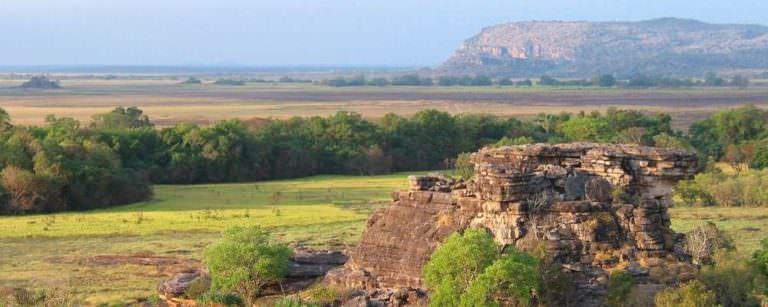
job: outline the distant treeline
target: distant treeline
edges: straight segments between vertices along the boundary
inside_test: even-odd
[[[84,126],[74,119],[49,116],[44,127],[13,126],[8,114],[0,109],[0,211],[13,214],[89,209],[128,203],[148,199],[151,195],[150,183],[177,183],[234,182],[306,176],[318,174],[378,174],[399,171],[425,170],[451,167],[458,154],[475,151],[483,146],[552,142],[587,141],[633,143],[666,147],[696,147],[704,157],[716,161],[747,162],[759,167],[768,166],[768,150],[766,112],[751,106],[739,109],[722,111],[692,126],[689,135],[671,129],[669,115],[647,113],[635,110],[609,109],[606,113],[540,114],[530,121],[479,114],[450,114],[434,110],[423,110],[411,117],[389,114],[376,121],[367,120],[355,113],[341,112],[329,117],[294,118],[286,120],[259,119],[221,121],[206,127],[190,124],[179,124],[171,128],[156,129],[138,108],[117,108],[111,112],[95,116],[91,124]]]
[[[323,85],[335,87],[374,86],[503,86],[529,87],[535,85],[557,87],[619,87],[634,88],[665,87],[669,88],[702,86],[715,87],[727,86],[743,88],[749,86],[750,80],[744,76],[736,75],[728,79],[721,77],[714,73],[710,73],[702,78],[685,78],[681,79],[661,76],[652,76],[637,74],[626,80],[620,80],[612,75],[600,75],[590,79],[574,79],[562,80],[547,76],[542,76],[535,82],[529,79],[519,80],[513,80],[509,78],[493,78],[482,75],[472,76],[468,75],[462,76],[442,76],[435,79],[428,77],[423,77],[416,74],[408,74],[394,77],[390,79],[381,77],[367,79],[363,74],[351,77],[338,77],[315,82]]]

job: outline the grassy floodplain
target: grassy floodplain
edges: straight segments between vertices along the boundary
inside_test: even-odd
[[[370,212],[388,203],[391,191],[407,188],[406,174],[363,177],[337,176],[320,176],[300,179],[250,183],[192,185],[155,185],[155,198],[151,201],[102,210],[0,218],[0,286],[36,288],[64,287],[70,289],[94,304],[141,300],[154,294],[158,282],[164,278],[162,267],[129,263],[102,264],[91,261],[94,256],[105,255],[169,256],[184,259],[199,259],[204,247],[218,238],[222,230],[233,225],[260,225],[269,229],[286,241],[322,248],[342,249],[358,241]]]
[[[155,197],[151,201],[102,210],[0,218],[0,286],[38,288],[65,287],[93,304],[139,301],[153,295],[158,282],[166,277],[162,266],[131,263],[102,263],[91,261],[97,256],[111,255],[145,257],[155,256],[198,260],[204,247],[218,238],[221,230],[233,225],[260,225],[269,229],[286,241],[321,248],[343,249],[356,243],[364,228],[366,219],[373,210],[389,205],[390,192],[407,188],[406,173],[379,176],[317,176],[308,178],[250,183],[188,185],[159,185],[154,187]],[[671,209],[673,229],[684,232],[710,220],[734,237],[740,251],[748,255],[756,248],[760,240],[768,235],[768,208],[697,208],[679,207]]]
[[[503,116],[532,117],[539,113],[579,112],[604,111],[609,107],[671,113],[674,119],[673,126],[683,129],[694,121],[699,120],[720,109],[748,104],[768,107],[768,88],[763,81],[754,81],[755,85],[747,89],[694,87],[673,89],[659,88],[638,89],[581,87],[514,87],[510,86],[456,87],[371,86],[338,88],[312,84],[280,83],[248,83],[243,86],[222,86],[211,84],[212,79],[201,85],[184,85],[178,80],[145,78],[110,80],[81,78],[62,80],[62,90],[26,90],[17,88],[24,80],[0,79],[0,106],[10,113],[16,124],[29,125],[42,125],[47,114],[71,117],[87,123],[94,114],[105,113],[117,106],[139,106],[159,126],[171,126],[180,122],[209,124],[217,120],[236,118],[247,119],[255,117],[288,118],[294,116],[327,116],[342,110],[358,112],[367,118],[379,118],[391,112],[406,116],[428,108],[454,113],[487,113]]]

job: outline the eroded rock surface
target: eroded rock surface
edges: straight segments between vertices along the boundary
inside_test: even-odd
[[[475,167],[474,177],[466,183],[437,177],[411,177],[410,191],[394,193],[392,207],[375,214],[370,218],[360,244],[352,251],[350,261],[343,267],[329,272],[324,282],[332,286],[362,290],[369,297],[378,291],[419,293],[423,291],[421,271],[434,249],[451,233],[471,227],[488,229],[499,244],[530,251],[542,247],[563,270],[572,275],[575,290],[569,300],[577,306],[599,306],[605,294],[609,270],[624,270],[645,285],[669,284],[692,279],[694,268],[684,254],[679,253],[680,237],[670,229],[670,219],[667,211],[671,189],[676,181],[694,175],[697,165],[696,154],[686,151],[636,146],[576,143],[555,145],[544,144],[484,149],[471,156]],[[423,304],[426,300],[416,296],[411,300],[388,301],[386,305],[395,306]]]
[[[733,67],[762,70],[768,67],[768,28],[763,26],[710,24],[692,20],[668,18],[634,22],[535,21],[506,23],[488,27],[466,41],[439,70],[454,74],[479,73],[523,77],[547,75],[580,77],[610,72],[623,76],[630,76],[634,74],[687,76],[704,74],[709,71],[729,70]]]

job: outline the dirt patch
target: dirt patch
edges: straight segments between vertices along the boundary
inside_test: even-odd
[[[99,255],[87,257],[52,257],[46,258],[47,262],[56,264],[61,263],[74,264],[88,266],[108,266],[131,265],[146,266],[155,268],[159,275],[171,276],[180,273],[197,270],[202,266],[199,260],[169,256],[158,256],[147,254],[135,254],[133,255]]]

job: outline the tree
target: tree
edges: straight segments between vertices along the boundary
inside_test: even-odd
[[[609,280],[606,298],[606,306],[623,306],[635,283],[634,277],[623,271],[617,271],[619,272],[612,273]]]
[[[615,127],[611,127],[605,119],[594,117],[581,116],[579,117],[573,117],[559,125],[559,130],[569,139],[575,141],[608,141],[614,138],[615,131]]]
[[[457,176],[466,180],[471,178],[474,173],[474,164],[472,164],[470,160],[471,154],[469,153],[462,153],[457,156],[454,165],[454,172]]]
[[[424,267],[424,279],[427,286],[433,291],[430,302],[430,306],[458,306],[461,301],[461,297],[467,290],[475,279],[479,275],[498,258],[499,250],[492,238],[483,230],[470,229],[461,234],[456,233],[448,237],[433,253],[431,259]]]
[[[655,307],[715,307],[719,306],[716,299],[715,293],[709,290],[700,282],[695,280],[675,288],[670,288],[663,291],[656,295],[655,302]]]
[[[534,291],[539,288],[540,275],[538,270],[539,260],[525,253],[511,249],[483,271],[471,284],[461,299],[461,306],[499,306],[497,300],[512,300],[527,305],[534,299]]]
[[[144,115],[142,110],[134,106],[126,108],[122,107],[117,107],[112,111],[108,113],[95,115],[91,124],[91,128],[108,129],[127,129],[149,127],[153,127],[153,125],[150,121],[148,116]]]
[[[433,291],[430,300],[430,306],[498,306],[499,301],[513,300],[526,304],[533,299],[533,293],[538,289],[540,276],[538,269],[539,261],[530,255],[511,249],[502,255],[492,238],[485,230],[470,229],[461,234],[454,234],[448,237],[443,244],[435,250],[430,261],[424,266],[424,276],[426,285]]]
[[[539,85],[544,86],[555,86],[559,85],[560,81],[556,79],[546,75],[540,77]]]
[[[756,280],[756,290],[758,290],[760,296],[765,300],[768,296],[768,237],[761,240],[759,247],[753,254],[751,258],[751,264],[754,265],[757,276]]]
[[[61,183],[50,177],[37,175],[29,171],[13,166],[8,166],[0,172],[0,182],[7,194],[7,203],[3,211],[13,214],[18,214],[39,213],[61,211],[67,206],[61,197]]]
[[[616,80],[614,76],[609,74],[606,74],[596,77],[595,80],[592,82],[600,87],[612,87],[616,85]]]
[[[502,78],[501,77],[498,81],[498,85],[503,86],[511,86],[515,84],[510,78],[506,77]]]
[[[262,287],[270,283],[280,282],[287,272],[289,261],[292,251],[288,246],[273,239],[271,235],[257,226],[243,227],[236,226],[225,231],[223,240],[204,249],[203,262],[210,271],[211,275],[211,289],[218,291],[234,291],[241,295],[244,300],[251,302],[259,293]]]
[[[734,248],[733,240],[726,234],[718,229],[716,225],[710,221],[697,227],[686,234],[686,242],[685,246],[686,250],[693,258],[696,263],[701,264],[712,264],[714,260],[713,257],[718,250],[723,249],[729,250]]]
[[[440,76],[438,80],[438,85],[441,86],[453,86],[458,84],[458,80],[454,77],[448,76]]]
[[[422,80],[418,75],[414,74],[405,74],[407,75],[398,76],[393,78],[391,83],[393,84],[391,85],[402,86],[416,86],[423,85]],[[433,84],[428,84],[431,85]]]
[[[720,77],[715,73],[714,72],[710,72],[705,75],[704,85],[707,86],[712,86],[717,87],[725,85],[725,80]]]
[[[0,106],[0,132],[1,132],[11,127],[12,128],[10,115],[2,108]]]
[[[515,82],[515,86],[518,87],[529,87],[533,86],[533,81],[529,80],[531,79],[526,79],[524,80]]]
[[[738,252],[734,250],[720,250],[715,254],[713,264],[703,266],[697,279],[715,294],[718,303],[725,307],[755,307],[760,306],[760,301],[754,296],[755,284],[758,269]]]
[[[749,79],[742,75],[735,75],[731,80],[731,85],[743,89],[748,87],[750,83]]]
[[[188,84],[197,85],[202,84],[202,81],[199,79],[195,77],[190,77],[181,84]]]
[[[493,84],[492,80],[490,77],[482,75],[478,75],[473,79],[472,84],[474,86],[489,86]]]

